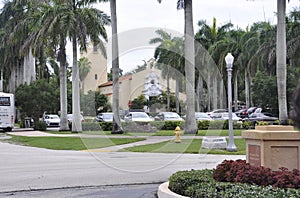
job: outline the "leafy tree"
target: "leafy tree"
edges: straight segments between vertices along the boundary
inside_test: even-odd
[[[98,110],[101,106],[101,111],[105,112],[109,110],[110,109],[110,105],[108,103],[108,97],[98,91],[90,91],[86,94],[82,94],[81,97],[81,109],[85,115],[95,116],[98,112]]]
[[[132,101],[131,100],[131,104],[130,108],[133,109],[143,109],[144,107],[147,103],[147,101],[144,95],[141,95],[139,96]]]
[[[45,111],[49,113],[57,113],[59,110],[59,94],[55,90],[59,89],[56,83],[49,83],[44,79],[39,79],[28,85],[27,84],[21,85],[16,89],[15,95],[15,99],[16,107],[21,113],[22,117],[29,116],[33,118],[36,123]]]
[[[276,76],[268,75],[267,76],[265,72],[258,71],[253,79],[251,87],[253,101],[255,105],[264,109],[272,109],[276,110],[278,106],[277,93]]]

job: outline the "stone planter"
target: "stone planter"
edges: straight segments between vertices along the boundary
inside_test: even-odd
[[[177,194],[173,192],[168,188],[169,184],[169,182],[166,182],[160,185],[158,190],[157,192],[158,198],[190,198],[188,197]]]
[[[277,170],[281,167],[285,167],[291,170],[296,169],[300,169],[300,131],[295,131],[293,126],[269,125],[267,126],[256,126],[254,130],[248,130],[242,132],[242,136],[246,141],[246,156],[247,162],[252,165],[269,167],[273,170]]]

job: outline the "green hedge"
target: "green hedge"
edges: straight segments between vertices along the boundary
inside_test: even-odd
[[[288,197],[300,197],[300,190],[287,188],[288,189],[275,188],[270,186],[262,187],[255,185],[237,183],[223,182],[218,182],[213,179],[213,170],[204,169],[206,170],[203,170],[180,171],[172,175],[169,179],[169,188],[175,193],[193,198],[208,197],[236,198],[261,197],[273,198],[274,197],[279,197],[283,198]]]
[[[33,126],[34,130],[45,131],[47,130],[47,126],[45,122],[41,121],[36,122],[34,124],[34,128]]]

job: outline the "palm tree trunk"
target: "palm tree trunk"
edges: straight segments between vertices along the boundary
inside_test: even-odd
[[[217,81],[217,77],[216,73],[218,72],[212,72],[214,73],[213,76],[213,109],[217,109],[218,108],[217,104],[218,106],[218,91],[217,87],[218,83],[217,84],[218,79]]]
[[[59,70],[60,74],[60,115],[60,126],[59,130],[62,131],[70,130],[67,122],[67,84],[66,57],[65,41],[62,36],[61,38],[61,42],[60,47],[59,58],[60,66]]]
[[[175,94],[176,96],[176,112],[179,113],[180,113],[180,108],[179,93],[179,80],[177,77],[176,82]]]
[[[245,91],[246,105],[247,110],[250,106],[250,96],[249,81],[247,69],[245,69],[245,75],[244,73],[245,77]]]
[[[207,79],[207,111],[210,112],[211,110],[211,99],[210,101],[211,97],[211,79],[210,72],[210,68],[208,68]]]
[[[80,117],[80,101],[79,82],[79,70],[77,60],[77,45],[76,34],[75,34],[72,39],[73,49],[73,58],[72,77],[72,112],[73,116],[72,125],[72,132],[82,132],[82,125]]]
[[[185,127],[185,133],[188,134],[196,134],[198,130],[197,129],[195,117],[195,100],[194,96],[195,88],[194,90],[195,76],[195,54],[194,39],[193,18],[192,4],[192,0],[186,0],[184,1],[185,21],[185,45],[184,49],[185,55],[185,64],[186,82],[187,102],[186,100],[187,106],[186,118]]]
[[[198,107],[197,111],[200,111],[198,112],[202,111],[202,105],[203,101],[202,103],[203,97],[203,80],[201,72],[199,70],[198,81],[197,85],[198,103]]]
[[[170,80],[169,67],[171,66],[167,66],[167,94],[166,92],[167,96],[167,111],[170,111]]]
[[[118,38],[117,25],[116,4],[116,0],[110,0],[111,16],[112,36],[112,63],[113,83],[113,102],[112,107],[114,116],[113,117],[113,123],[112,132],[110,132],[114,134],[119,133],[123,133],[123,131],[120,118],[119,109],[119,59]]]
[[[288,124],[287,106],[286,91],[286,31],[285,18],[286,4],[286,0],[277,0],[277,11],[278,15],[277,34],[276,60],[277,85],[278,91],[278,96],[279,114],[279,118],[280,124],[284,124],[284,125]]]

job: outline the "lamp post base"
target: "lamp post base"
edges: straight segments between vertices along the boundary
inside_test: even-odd
[[[228,145],[226,149],[228,152],[237,152],[237,147],[234,145],[229,145],[231,146]]]

